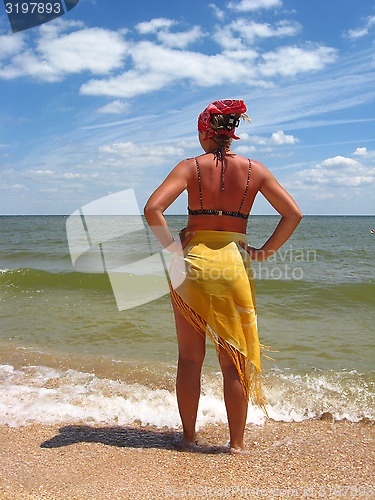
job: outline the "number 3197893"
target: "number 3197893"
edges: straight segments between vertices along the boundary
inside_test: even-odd
[[[6,13],[9,14],[61,14],[61,3],[49,3],[27,2],[21,2],[19,3],[6,3]]]

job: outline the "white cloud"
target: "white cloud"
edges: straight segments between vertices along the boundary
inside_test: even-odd
[[[150,21],[138,23],[136,26],[136,28],[140,34],[144,34],[155,33],[162,29],[168,29],[173,25],[175,24],[175,21],[170,19],[162,18],[155,18]]]
[[[50,23],[42,24],[37,30],[43,37],[48,38],[48,37],[55,38],[59,34],[71,30],[79,29],[85,27],[85,25],[82,21],[74,20],[70,19],[70,20],[59,18]]]
[[[298,172],[298,176],[302,181],[304,185],[312,187],[322,185],[334,187],[358,187],[375,184],[375,169],[371,167],[367,167],[352,159],[340,155],[335,157],[327,159],[317,164],[314,168],[308,169]]]
[[[228,8],[238,11],[244,12],[279,7],[282,5],[282,0],[245,0],[235,1],[235,0],[228,3]]]
[[[55,174],[55,172],[51,170],[33,170],[28,173],[38,176],[51,176]]]
[[[99,154],[106,155],[119,156],[122,158],[128,158],[130,155],[134,160],[134,157],[145,158],[149,159],[151,157],[158,158],[162,158],[174,156],[180,157],[184,155],[184,150],[181,146],[159,145],[155,145],[150,149],[149,145],[144,146],[135,144],[131,142],[122,142],[114,144],[99,147]]]
[[[129,98],[140,95],[159,90],[166,86],[170,81],[167,74],[155,72],[156,73],[149,73],[130,70],[121,75],[105,80],[91,80],[81,86],[80,91],[82,94],[91,95]]]
[[[219,54],[211,56],[197,52],[176,50],[149,42],[141,42],[131,48],[131,55],[133,59],[133,69],[107,80],[91,80],[81,87],[81,93],[92,95],[104,95],[127,98],[157,90],[180,80],[189,80],[198,86],[208,86],[220,84],[226,82],[241,82],[245,78],[249,78],[251,70],[247,61],[236,60],[224,54]]]
[[[83,174],[76,172],[66,172],[61,175],[61,177],[64,179],[84,179],[88,177],[88,175]]]
[[[166,46],[179,48],[182,49],[201,38],[203,34],[201,28],[196,26],[189,30],[184,32],[171,32],[170,27],[177,24],[175,21],[163,18],[156,18],[148,22],[143,22],[136,25],[136,28],[140,34],[144,35],[151,34],[155,34],[159,42]]]
[[[340,170],[345,169],[351,169],[360,168],[360,163],[359,165],[358,161],[345,157],[339,155],[335,157],[327,159],[316,165],[319,167],[326,167],[330,168],[332,167],[340,169]]]
[[[57,75],[57,73],[46,61],[35,55],[29,48],[21,53],[15,55],[13,58],[11,63],[0,68],[0,78],[7,79],[7,80],[25,76],[29,76],[37,78],[37,79],[51,82],[56,81],[61,78],[61,75]]]
[[[249,76],[248,62],[256,59],[257,53],[252,49],[239,49],[238,43],[233,45],[234,50],[230,50],[230,43],[226,45],[226,50],[223,54],[209,55],[197,52],[165,50],[172,47],[183,49],[190,43],[197,41],[204,35],[200,28],[194,26],[190,31],[173,33],[168,31],[174,22],[168,19],[160,18],[136,25],[141,34],[156,33],[159,41],[166,47],[162,47],[150,42],[126,43],[121,33],[99,28],[82,28],[82,23],[60,21],[48,26],[42,26],[37,33],[36,47],[24,50],[24,43],[21,37],[14,39],[4,36],[4,49],[2,53],[13,57],[11,61],[0,66],[0,77],[8,79],[24,76],[30,76],[40,80],[53,82],[62,79],[65,75],[87,71],[97,75],[105,75],[122,66],[126,55],[133,56],[133,67],[123,74],[111,78],[104,86],[108,85],[108,91],[103,90],[100,81],[90,82],[82,87],[83,93],[95,93],[117,97],[133,96],[162,88],[171,81],[190,79],[196,84],[205,86],[223,82],[230,75],[229,81],[235,83]],[[262,37],[293,35],[299,30],[299,26],[284,20],[272,28],[268,25],[240,20],[229,27],[232,37],[241,32],[249,43],[255,36]],[[271,72],[263,65],[262,72]],[[221,81],[217,81],[217,75],[221,75]],[[239,66],[235,68],[235,61],[239,62]],[[74,31],[68,33],[64,32],[69,29]]]
[[[65,24],[61,22],[48,27],[39,28],[35,47],[24,49],[21,42],[13,45],[12,50],[17,52],[8,63],[4,60],[3,65],[0,65],[0,78],[11,79],[23,76],[30,76],[39,80],[53,82],[63,79],[65,75],[87,71],[96,74],[107,74],[112,70],[122,65],[127,52],[127,45],[124,41],[122,35],[114,31],[98,28],[85,28],[73,31],[67,34],[61,33],[67,26],[71,28],[72,23]],[[73,24],[75,28],[77,23]]]
[[[215,16],[220,20],[224,20],[225,19],[225,15],[224,11],[220,9],[214,4],[209,4],[208,7],[210,7],[213,11]]]
[[[261,55],[251,47],[254,37],[263,38],[295,35],[300,29],[299,24],[283,20],[273,26],[239,20],[225,27],[222,36],[226,41],[223,51],[215,54],[208,54],[198,51],[187,50],[186,46],[207,35],[197,25],[186,32],[172,32],[168,30],[177,22],[164,18],[159,18],[139,24],[135,27],[141,35],[156,34],[157,41],[126,41],[125,30],[113,31],[102,28],[86,28],[80,22],[64,21],[44,25],[34,32],[34,45],[29,44],[26,50],[21,37],[16,44],[7,40],[7,57],[0,66],[0,78],[9,79],[25,76],[48,82],[60,81],[68,75],[89,72],[95,76],[80,87],[81,94],[107,96],[118,100],[99,109],[101,113],[120,113],[125,111],[125,103],[120,104],[120,100],[157,91],[180,82],[186,82],[198,87],[204,87],[247,82],[249,86],[268,87],[273,85],[272,78],[279,75],[293,76],[299,73],[320,69],[335,59],[335,50],[327,47],[302,48],[294,47],[283,47],[274,52],[268,52]],[[125,71],[124,61],[127,56],[127,65]]]
[[[279,145],[290,144],[294,144],[300,141],[292,135],[287,135],[282,131],[281,130],[272,134],[270,141],[271,144]]]
[[[322,69],[328,64],[335,61],[336,57],[336,50],[329,47],[322,46],[310,49],[306,49],[295,47],[280,47],[277,51],[265,53],[262,57],[265,62],[259,65],[259,70],[262,75],[270,77],[278,74],[284,76],[294,76],[300,73]]]
[[[230,29],[251,43],[257,38],[264,38],[288,36],[294,36],[301,31],[301,26],[299,23],[286,20],[278,22],[274,27],[269,24],[261,23],[241,19],[230,23]]]
[[[223,56],[228,57],[226,58],[230,59],[244,63],[244,62],[251,63],[255,66],[255,60],[257,59],[258,55],[258,54],[255,50],[251,49],[242,49],[244,50],[238,49],[240,50],[226,50],[223,52]]]
[[[327,200],[331,200],[335,198],[335,195],[332,193],[319,190],[320,191],[314,192],[313,193],[313,198],[316,200],[324,201]]]
[[[113,69],[121,66],[127,50],[127,46],[120,35],[113,31],[100,28],[87,28],[82,30],[73,32],[54,39],[41,39],[38,45],[38,52],[42,58],[48,62],[58,73],[78,73],[86,70],[96,74],[105,74],[109,72]]]
[[[198,52],[178,50],[147,41],[143,41],[133,45],[128,51],[133,61],[132,68],[122,74],[103,80],[93,79],[82,85],[81,93],[89,95],[104,95],[119,98],[129,98],[158,90],[182,80],[187,80],[198,86],[214,86],[226,83],[240,83],[246,81],[253,86],[266,86],[270,84],[259,77],[259,73],[271,77],[278,74],[294,76],[298,73],[321,69],[327,64],[335,59],[335,50],[327,47],[318,47],[310,50],[293,47],[284,47],[275,52],[270,52],[263,55],[264,63],[258,63],[256,51],[251,50],[227,51],[213,55],[208,55]]]
[[[301,25],[297,22],[285,20],[280,21],[273,26],[269,24],[259,23],[241,18],[224,26],[225,27],[220,26],[216,30],[213,37],[216,42],[225,49],[229,49],[240,50],[245,47],[253,47],[253,44],[256,39],[263,39],[275,37],[294,36],[302,30]]]
[[[363,156],[367,154],[367,148],[365,147],[359,147],[361,148],[357,148],[355,152],[353,154],[357,156]]]
[[[256,151],[256,148],[253,146],[247,146],[243,145],[237,146],[235,145],[233,148],[235,152],[241,155],[247,156],[247,155]]]
[[[164,31],[158,33],[157,37],[160,42],[170,47],[174,47],[182,49],[191,43],[193,43],[198,40],[203,36],[201,29],[197,27],[193,27],[190,31],[173,33]]]
[[[90,173],[70,172],[61,172],[53,171],[48,169],[46,170],[31,170],[27,171],[22,175],[27,178],[43,177],[49,180],[63,180],[82,179],[95,178],[99,175],[97,173],[93,173],[89,174]]]
[[[375,16],[371,16],[366,19],[366,21],[364,27],[355,29],[350,29],[347,34],[348,37],[352,39],[356,39],[360,38],[369,34],[369,30],[375,25]]]
[[[97,110],[99,113],[108,114],[120,114],[125,112],[128,111],[129,107],[130,107],[128,103],[118,100],[116,100],[102,107]]]
[[[254,144],[262,146],[278,146],[290,144],[296,144],[300,140],[292,135],[287,135],[281,130],[278,131],[273,133],[270,138],[259,136],[253,135],[249,135],[246,133],[242,133],[239,135],[241,139],[246,140]]]
[[[16,33],[18,34],[6,35],[0,35],[0,48],[1,46],[0,55],[0,60],[9,57],[18,53],[22,50],[24,50],[25,46],[24,38],[22,33]]]
[[[352,39],[356,39],[368,35],[368,29],[366,28],[359,28],[357,29],[350,29],[348,32],[348,37]]]

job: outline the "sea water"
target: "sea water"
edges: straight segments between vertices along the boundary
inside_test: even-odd
[[[1,216],[0,221],[0,423],[17,426],[34,422],[52,424],[76,422],[127,425],[135,422],[176,429],[180,424],[175,394],[177,355],[174,320],[169,296],[165,292],[166,277],[163,273],[163,254],[153,249],[146,225],[138,226],[129,237],[134,219],[110,217],[95,218],[95,224],[102,228],[121,227],[125,237],[97,244],[89,260],[72,263],[72,244],[67,235],[67,216]],[[336,420],[375,420],[375,235],[370,232],[375,226],[375,217],[355,216],[306,216],[288,242],[266,262],[253,262],[260,341],[270,347],[272,360],[263,358],[263,383],[270,419],[282,421],[298,421],[320,417],[328,412]],[[226,422],[226,416],[222,393],[222,379],[214,348],[207,341],[207,355],[204,364],[202,390],[198,416],[198,428],[208,423]],[[249,221],[247,237],[250,244],[259,248],[266,240],[280,220],[275,216],[252,216]],[[174,235],[188,222],[185,216],[166,216]],[[249,404],[249,423],[261,424],[266,419],[262,411]],[[109,267],[108,255],[116,257]],[[126,302],[130,297],[137,297],[134,303]],[[122,285],[120,301],[119,281]]]

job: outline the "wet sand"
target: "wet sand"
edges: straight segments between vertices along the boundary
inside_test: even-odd
[[[327,420],[312,420],[299,423],[280,423],[269,421],[262,426],[247,426],[245,437],[248,453],[238,456],[223,452],[222,446],[228,438],[225,426],[206,427],[198,433],[198,442],[202,447],[201,452],[192,453],[176,450],[176,438],[180,435],[168,429],[163,430],[136,426],[119,427],[78,425],[52,426],[34,425],[16,428],[0,426],[0,498],[12,500],[46,499],[63,500],[105,499],[228,498],[375,498],[375,424],[369,423],[334,422]]]

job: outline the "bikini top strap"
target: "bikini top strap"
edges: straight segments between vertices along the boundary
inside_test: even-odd
[[[199,167],[197,159],[195,157],[195,162],[197,171],[198,179],[199,191],[200,201],[201,209],[203,210],[202,190],[201,187],[201,180]]]
[[[241,212],[242,207],[247,194],[250,180],[251,168],[252,167],[250,158],[249,160],[248,158],[249,167],[247,181],[246,187],[238,212]],[[201,189],[201,179],[199,167],[197,159],[195,157],[195,161],[197,172],[198,180],[199,192],[200,200],[201,210],[203,210],[202,187]]]
[[[251,169],[251,161],[252,160],[248,159],[249,164],[249,168],[247,182],[244,194],[239,208],[239,212],[240,212],[247,194],[248,189],[249,185]]]

